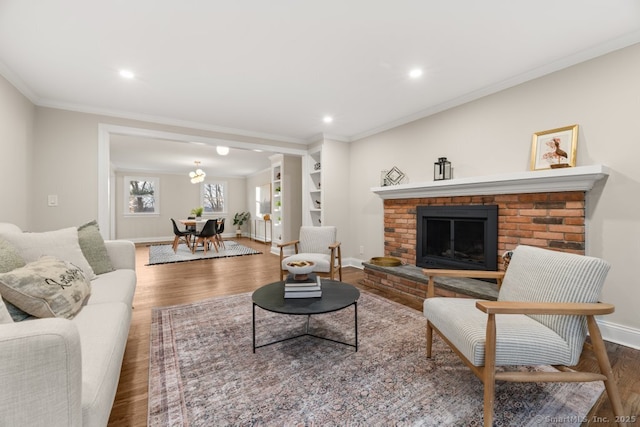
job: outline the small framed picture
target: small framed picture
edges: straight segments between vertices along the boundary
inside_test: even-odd
[[[576,163],[577,140],[578,132],[578,125],[572,125],[570,126],[544,131],[534,133],[532,141],[531,162],[531,170],[551,169],[569,167],[575,167]]]

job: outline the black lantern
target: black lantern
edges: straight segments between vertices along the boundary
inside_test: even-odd
[[[438,157],[438,162],[434,163],[434,180],[447,180],[452,178],[451,162],[447,161],[447,157]]]

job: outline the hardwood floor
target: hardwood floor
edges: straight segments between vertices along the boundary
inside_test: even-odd
[[[279,280],[278,256],[269,253],[269,246],[245,238],[235,239],[245,245],[263,251],[263,255],[258,255],[150,266],[145,265],[148,261],[148,246],[139,244],[136,250],[136,264],[138,279],[131,326],[117,393],[109,422],[109,426],[145,426],[147,419],[149,344],[152,307],[182,304],[219,296],[253,291],[265,284]],[[633,416],[640,414],[640,351],[614,344],[606,343],[614,372],[617,378],[626,415]],[[417,310],[423,309],[420,304],[365,287],[360,284],[363,274],[361,270],[349,267],[343,269],[343,281],[404,304]],[[595,405],[584,425],[597,426],[610,425],[603,420],[614,420],[606,392]],[[597,371],[597,362],[589,353],[584,353],[580,362],[580,368]]]

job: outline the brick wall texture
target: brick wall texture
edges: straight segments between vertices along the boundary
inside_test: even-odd
[[[521,244],[580,254],[585,254],[585,191],[569,192],[537,193],[501,195],[443,197],[427,198],[393,199],[384,200],[384,226],[385,256],[400,258],[405,264],[416,265],[416,207],[430,205],[434,206],[453,205],[498,205],[498,249],[496,254],[499,269],[503,269],[501,254]]]

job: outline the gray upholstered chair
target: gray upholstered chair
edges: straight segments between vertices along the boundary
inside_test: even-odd
[[[342,280],[342,274],[341,251],[340,242],[337,241],[337,228],[334,226],[303,226],[300,228],[299,239],[277,245],[280,250],[280,263],[281,269],[280,280],[284,280],[284,276],[288,273],[286,263],[299,260],[313,261],[315,265],[313,272],[319,275],[328,277],[333,281],[337,270],[339,279]],[[285,256],[284,248],[294,246],[294,254],[289,256]]]
[[[603,381],[615,415],[622,416],[622,406],[605,347],[594,316],[612,313],[615,308],[609,304],[597,303],[610,265],[601,259],[519,245],[514,251],[500,289],[498,301],[488,301],[460,298],[427,298],[424,302],[424,314],[427,319],[427,357],[431,358],[433,331],[434,329],[484,383],[484,426],[492,426],[495,388],[495,380],[523,382],[564,382]],[[591,348],[596,355],[601,373],[576,372],[566,367],[578,364],[588,330],[591,340]],[[510,365],[553,365],[558,372],[496,372],[496,367]],[[426,275],[437,275],[435,270],[425,270]]]

